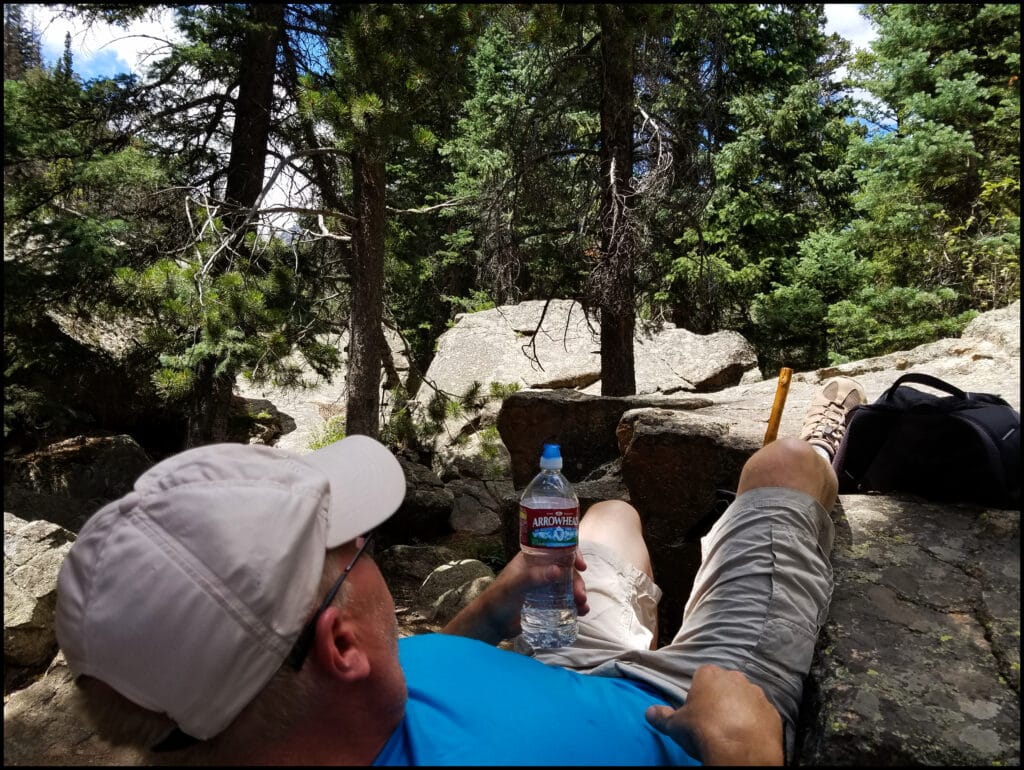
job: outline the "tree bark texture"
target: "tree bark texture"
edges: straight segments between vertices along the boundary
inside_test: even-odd
[[[248,33],[244,51],[241,56],[242,68],[231,139],[231,148],[226,177],[226,201],[238,209],[226,221],[236,229],[242,222],[248,210],[256,203],[263,188],[267,147],[271,128],[277,50],[284,31],[285,9],[284,4],[251,4],[248,11],[254,26]],[[244,232],[234,232],[232,238],[240,244]]]
[[[384,273],[385,167],[384,160],[363,150],[352,154],[353,198],[357,219],[353,234],[353,268],[351,277],[350,330],[347,380],[346,435],[361,434],[378,438],[380,430],[380,392],[383,349],[382,316]]]
[[[229,422],[234,386],[233,377],[223,374],[219,376],[214,374],[217,364],[216,358],[206,357],[199,364],[196,370],[191,402],[187,419],[186,448],[190,448],[227,441],[229,437]]]
[[[252,4],[248,10],[254,26],[248,33],[244,49],[240,53],[241,66],[239,95],[236,101],[225,197],[234,209],[224,218],[229,230],[230,253],[236,253],[243,243],[246,229],[242,226],[248,211],[257,202],[263,186],[267,148],[271,124],[277,49],[284,29],[284,4]],[[211,355],[199,363],[196,371],[186,441],[188,447],[226,441],[233,388],[234,372],[217,377],[213,374],[219,362]],[[225,260],[212,268],[211,275],[222,273],[229,262]]]
[[[635,324],[634,267],[636,238],[630,210],[633,149],[634,85],[633,47],[634,30],[621,5],[597,5],[601,30],[601,93],[600,116],[601,133],[600,152],[601,184],[600,218],[601,248],[596,285],[601,327],[601,369],[602,395],[611,396],[631,395],[636,391],[633,341]]]

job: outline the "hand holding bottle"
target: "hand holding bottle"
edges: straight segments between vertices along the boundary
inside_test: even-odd
[[[530,591],[546,585],[559,585],[564,579],[561,566],[550,564],[528,564],[524,555],[520,552],[509,562],[490,586],[442,629],[443,633],[475,638],[493,644],[519,635],[521,631],[520,617],[524,598]],[[586,569],[586,564],[582,556],[577,552],[574,559],[572,583],[574,604],[578,615],[584,615],[589,611],[584,582],[579,573]]]
[[[521,622],[523,640],[534,649],[570,646],[575,642],[577,633],[577,615],[573,596],[572,567],[577,552],[580,502],[571,484],[561,472],[563,464],[559,445],[545,443],[539,464],[540,471],[525,489],[520,500],[519,523],[520,548],[526,564],[532,568],[549,568],[539,573],[555,576],[557,580],[544,582],[527,591],[522,605]],[[555,573],[549,570],[553,567],[559,568]]]

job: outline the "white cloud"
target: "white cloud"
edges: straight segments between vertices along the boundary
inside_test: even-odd
[[[852,50],[867,49],[876,35],[875,31],[869,21],[859,14],[859,9],[863,6],[856,4],[824,4],[826,19],[825,31],[829,33],[835,32],[852,43]]]
[[[856,4],[824,4],[824,10],[826,17],[825,32],[837,34],[851,43],[851,54],[860,49],[869,49],[871,43],[876,36],[875,30],[869,21],[858,12],[863,6]],[[869,99],[870,95],[864,89],[854,89],[848,92],[854,99]],[[848,77],[848,68],[844,66],[837,69],[836,74],[836,79],[842,79]]]
[[[87,78],[101,75],[110,76],[123,72],[130,72],[141,75],[143,70],[155,57],[160,58],[168,53],[165,41],[179,37],[173,26],[173,11],[164,9],[156,19],[147,19],[133,23],[128,30],[98,21],[88,25],[81,18],[65,18],[59,14],[65,6],[53,5],[26,5],[24,9],[40,30],[43,59],[51,65],[62,56],[66,34],[71,34],[71,48],[76,72]]]

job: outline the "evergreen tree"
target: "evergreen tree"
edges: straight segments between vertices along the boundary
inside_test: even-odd
[[[349,361],[346,416],[348,432],[377,436],[380,429],[380,375],[386,349],[382,328],[386,225],[387,163],[418,152],[419,145],[434,143],[429,126],[437,109],[450,109],[448,88],[462,79],[457,74],[470,45],[473,7],[446,5],[366,5],[339,9],[333,22],[328,54],[333,67],[320,91],[310,95],[308,105],[334,128],[337,146],[347,153],[350,163],[353,218]]]
[[[831,308],[829,315],[838,356],[855,358],[902,349],[939,337],[958,334],[976,311],[1002,306],[1019,297],[1019,5],[888,5],[867,5],[865,14],[879,29],[871,51],[859,56],[854,72],[877,100],[865,114],[879,128],[854,147],[852,156],[858,167],[857,219],[833,239],[836,247],[870,263],[872,279],[861,290]]]
[[[754,342],[764,372],[782,366],[819,366],[825,354],[827,298],[813,287],[792,300],[774,292],[791,284],[801,261],[801,243],[817,229],[847,221],[853,180],[845,151],[856,130],[846,122],[852,106],[840,97],[833,73],[845,54],[845,45],[823,33],[824,18],[821,5],[717,5],[680,7],[673,36],[673,75],[665,91],[663,109],[672,128],[676,183],[658,221],[656,247],[668,278],[655,297],[666,304],[675,323],[702,334],[725,328],[737,329]]]
[[[597,253],[598,146],[600,125],[598,113],[599,85],[595,77],[598,30],[582,6],[503,6],[489,6],[485,25],[472,58],[473,90],[453,137],[442,150],[453,166],[452,196],[466,202],[462,208],[445,213],[459,228],[449,238],[448,260],[466,265],[475,273],[477,285],[499,305],[531,298],[572,297],[584,300],[588,263]]]
[[[464,244],[480,250],[484,271],[498,300],[525,297],[572,297],[601,316],[602,393],[623,394],[635,392],[633,343],[636,308],[635,276],[646,238],[646,178],[660,169],[645,154],[635,85],[641,41],[656,48],[669,15],[663,7],[645,5],[534,6],[508,9],[491,17],[474,64],[480,76],[459,136],[448,149],[456,165],[456,190],[486,214],[473,228],[478,241]]]
[[[283,109],[273,90],[285,23],[281,6],[181,7],[177,20],[187,39],[156,65],[151,81],[140,84],[129,78],[88,84],[86,94],[96,94],[94,113],[87,117],[60,104],[39,114],[27,106],[12,113],[5,109],[7,173],[25,171],[19,185],[5,196],[6,225],[22,227],[30,220],[52,234],[63,219],[52,216],[53,206],[66,203],[53,189],[56,180],[92,196],[107,192],[94,170],[86,182],[72,172],[79,154],[92,161],[106,144],[131,147],[142,158],[124,181],[159,167],[163,193],[147,199],[174,205],[160,214],[176,238],[142,249],[140,237],[160,228],[137,220],[123,204],[137,194],[108,196],[103,203],[118,214],[84,229],[48,236],[46,242],[69,244],[58,260],[38,269],[72,280],[77,276],[69,256],[92,252],[90,244],[103,245],[103,271],[95,270],[81,286],[111,298],[106,307],[142,326],[136,339],[150,355],[145,364],[170,407],[181,406],[189,422],[188,445],[226,438],[234,379],[241,372],[292,383],[298,381],[299,367],[287,358],[295,346],[318,373],[327,374],[339,364],[337,352],[322,343],[317,336],[335,326],[327,298],[336,288],[313,247],[257,237],[258,205],[262,193],[269,139]],[[71,11],[126,24],[150,12],[152,7],[90,5]],[[62,85],[62,98],[82,101],[70,62],[64,59],[42,85],[49,92]],[[73,145],[63,145],[32,130],[33,123],[62,120],[71,119]],[[115,225],[139,236],[106,243],[101,235]],[[287,21],[294,29],[307,18],[301,8],[288,6]],[[28,261],[5,265],[5,274],[28,275]],[[89,141],[79,140],[100,125],[105,133]],[[13,284],[28,288],[28,279]]]
[[[322,376],[338,367],[338,353],[320,342],[324,332],[350,331],[348,431],[378,434],[382,367],[389,389],[397,382],[382,336],[382,323],[404,331],[421,372],[454,313],[527,298],[572,297],[601,315],[604,392],[631,392],[633,317],[666,317],[696,332],[737,329],[755,343],[764,372],[783,365],[807,368],[910,346],[959,331],[972,313],[1019,297],[1019,6],[875,5],[865,11],[880,29],[875,49],[857,61],[858,83],[874,94],[856,125],[832,75],[847,53],[839,40],[825,36],[820,5],[356,5],[230,4],[174,7],[183,39],[139,81],[129,77],[83,83],[74,73],[69,48],[51,71],[39,67],[38,38],[19,6],[5,6],[5,334],[12,398],[5,401],[5,429],[27,430],[62,410],[46,372],[72,360],[54,339],[52,315],[89,312],[140,324],[138,366],[170,405],[190,415],[190,444],[224,438],[233,382],[239,374],[298,385],[295,350]],[[79,4],[66,12],[124,24],[152,12],[153,5]],[[269,170],[312,192],[310,198],[270,208],[263,198]],[[268,216],[276,210],[299,215],[293,232],[268,236]]]
[[[600,34],[600,134],[599,149],[601,193],[599,215],[600,252],[592,283],[597,289],[601,326],[601,395],[619,396],[635,394],[634,340],[636,309],[634,289],[636,263],[640,246],[635,218],[634,161],[634,125],[636,116],[635,77],[635,47],[639,29],[633,6],[610,4],[596,5]]]
[[[119,313],[120,300],[113,283],[118,266],[142,265],[170,246],[182,224],[174,216],[181,199],[170,188],[167,172],[152,157],[145,144],[120,134],[114,127],[134,110],[125,81],[98,80],[83,84],[73,72],[69,55],[52,70],[31,69],[19,80],[5,80],[4,111],[5,183],[4,253],[5,436],[25,447],[60,436],[65,426],[95,419],[90,395],[75,388],[92,375],[110,376],[109,372],[92,371],[98,362],[84,360],[54,319],[73,316],[107,318]],[[70,384],[69,393],[58,390]]]
[[[42,67],[40,34],[36,27],[25,18],[22,4],[4,4],[4,46],[3,51],[5,80],[22,78],[29,70]]]
[[[191,193],[186,204],[190,224],[172,258],[118,273],[119,285],[131,307],[153,319],[145,338],[159,367],[154,376],[166,398],[187,404],[189,446],[227,439],[233,386],[238,374],[297,385],[300,370],[289,355],[296,349],[317,374],[328,375],[340,364],[338,354],[318,339],[327,330],[339,331],[337,292],[338,276],[321,248],[305,239],[286,243],[261,231],[265,176],[272,147],[299,139],[286,120],[296,101],[296,74],[311,65],[306,43],[323,38],[323,9],[314,6],[253,4],[177,7],[176,22],[185,39],[154,65],[136,93],[150,108],[137,130],[152,141]],[[79,6],[86,16],[126,24],[152,11],[152,6]],[[312,173],[296,163],[289,172]]]
[[[758,337],[754,308],[759,296],[791,278],[801,238],[847,213],[852,176],[845,162],[849,105],[837,100],[831,76],[844,50],[820,31],[824,21],[821,6],[581,6],[539,6],[526,11],[516,8],[494,16],[481,41],[476,65],[481,73],[461,134],[449,148],[457,168],[457,189],[488,215],[469,229],[477,238],[465,247],[481,249],[494,276],[516,276],[496,282],[526,296],[575,296],[602,313],[602,328],[621,353],[602,377],[615,392],[631,391],[627,347],[637,310],[656,316],[666,306],[673,321],[700,333],[727,327]],[[817,321],[808,332],[791,323],[786,348],[811,359],[824,349],[825,311],[819,302]],[[538,279],[546,246],[557,254],[556,281],[550,294]],[[617,210],[610,207],[611,168],[629,169],[615,180],[622,190]],[[603,227],[614,221],[627,240],[615,241]],[[609,75],[618,69],[621,86],[613,100]],[[759,337],[767,356],[771,332],[765,327]],[[726,151],[742,135],[745,144]]]

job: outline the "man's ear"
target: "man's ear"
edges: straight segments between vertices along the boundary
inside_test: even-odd
[[[331,606],[324,610],[317,621],[313,653],[319,667],[331,676],[346,682],[355,682],[368,677],[371,668],[368,656],[360,645],[355,622],[336,607]]]

